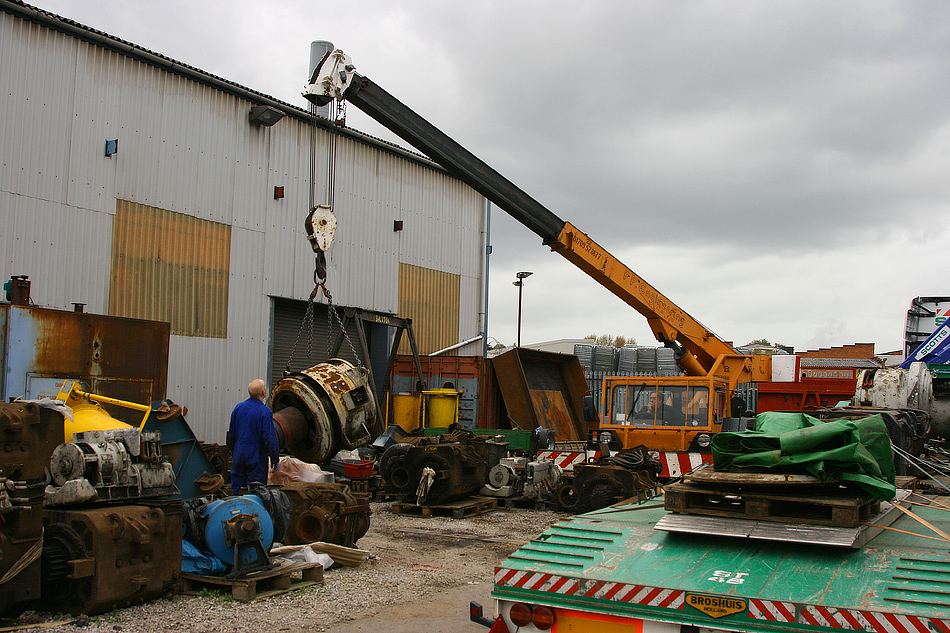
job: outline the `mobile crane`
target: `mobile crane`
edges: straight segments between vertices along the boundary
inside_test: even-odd
[[[365,76],[358,74],[350,58],[340,50],[331,50],[317,67],[302,95],[320,107],[334,100],[344,100],[354,105],[487,198],[541,238],[543,242],[645,317],[658,341],[674,350],[684,377],[615,377],[604,380],[599,427],[592,431],[595,441],[617,448],[645,445],[650,449],[689,458],[707,452],[712,433],[739,429],[739,411],[733,411],[731,401],[738,383],[771,381],[770,357],[742,355],[604,249],[580,229],[562,219]],[[675,461],[666,460],[662,477],[679,475]],[[648,410],[650,399],[657,405]]]
[[[494,580],[494,618],[483,617],[481,606],[471,603],[470,618],[497,633],[552,631],[666,633],[717,633],[736,630],[763,633],[800,633],[854,630],[887,633],[950,632],[950,599],[940,583],[949,583],[948,526],[943,505],[920,508],[918,520],[939,535],[937,546],[926,543],[935,536],[915,534],[908,508],[892,507],[886,514],[905,513],[891,525],[858,526],[849,546],[833,547],[832,533],[817,529],[795,536],[798,525],[778,534],[764,525],[744,525],[748,536],[722,538],[711,548],[709,535],[725,533],[701,528],[695,534],[659,527],[664,506],[630,501],[562,521],[516,551],[496,569]],[[739,382],[771,380],[770,357],[743,356],[669,300],[578,229],[559,218],[368,79],[357,74],[347,55],[333,50],[318,67],[303,94],[318,105],[345,98],[489,199],[542,238],[551,247],[646,317],[657,339],[675,350],[686,376],[678,378],[609,378],[605,385],[601,429],[614,430],[626,446],[642,443],[656,449],[682,451],[701,445],[701,436],[739,425],[730,400]]]

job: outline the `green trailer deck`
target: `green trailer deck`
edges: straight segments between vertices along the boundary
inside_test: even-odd
[[[496,615],[504,614],[507,603],[550,606],[559,617],[551,631],[692,631],[696,629],[743,631],[812,631],[853,630],[922,633],[928,631],[950,632],[950,543],[905,514],[859,549],[660,531],[654,525],[666,514],[661,496],[641,505],[619,505],[563,520],[514,552],[496,571],[492,596],[496,601]],[[918,516],[946,534],[950,532],[950,514],[939,507],[908,506]],[[537,630],[528,625],[520,633]]]

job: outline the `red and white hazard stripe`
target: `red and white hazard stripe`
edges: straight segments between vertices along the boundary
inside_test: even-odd
[[[539,451],[537,455],[538,461],[546,460],[547,461],[553,461],[561,470],[568,471],[573,471],[573,466],[578,463],[582,464],[586,462],[588,455],[586,451]],[[595,451],[597,457],[599,457],[599,451]]]
[[[750,599],[749,602],[749,617],[753,619],[764,620],[778,622],[794,623],[796,620],[796,611],[795,604],[790,602]]]
[[[881,613],[806,605],[802,611],[801,619],[803,623],[830,628],[888,633],[932,633],[936,631],[947,633],[950,629],[950,620],[929,618],[889,613]]]
[[[660,454],[660,462],[662,466],[662,470],[659,476],[665,478],[675,478],[680,477],[694,470],[703,464],[712,462],[712,455],[708,454],[677,452],[664,452]]]
[[[950,633],[950,620],[886,613],[882,613],[808,605],[804,605],[796,614],[796,604],[791,602],[755,599],[749,599],[748,616],[753,619],[784,623],[800,623],[824,628],[885,633]],[[495,573],[494,582],[497,586],[555,593],[561,595],[582,597],[673,609],[683,609],[685,604],[683,591],[631,584],[579,579],[544,573],[497,568]]]
[[[494,581],[497,586],[552,592],[557,594],[610,600],[620,602],[676,609],[682,608],[684,591],[657,588],[631,584],[584,580],[579,580],[545,573],[521,571],[497,568]]]

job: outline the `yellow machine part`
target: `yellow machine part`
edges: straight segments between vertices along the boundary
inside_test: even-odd
[[[88,393],[81,390],[79,383],[73,382],[67,391],[67,380],[61,388],[57,398],[73,410],[73,420],[64,419],[64,442],[71,442],[74,434],[80,432],[109,430],[135,427],[112,417],[97,401],[108,403],[145,412],[141,425],[137,428],[143,427],[151,410],[150,406],[133,403]]]
[[[73,434],[78,432],[97,431],[126,428],[134,428],[133,426],[120,421],[112,417],[100,406],[94,403],[82,403],[84,404],[70,405],[73,411],[73,421],[64,420],[64,434],[66,443],[72,441]]]

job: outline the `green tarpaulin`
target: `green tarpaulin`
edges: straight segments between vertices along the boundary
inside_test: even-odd
[[[823,481],[836,480],[853,483],[880,500],[889,500],[895,497],[895,473],[890,442],[883,419],[878,414],[855,420],[836,420],[822,421],[803,413],[764,413],[757,417],[755,431],[718,433],[713,438],[711,447],[715,471],[724,471],[735,467],[772,469],[785,473],[809,474]]]

